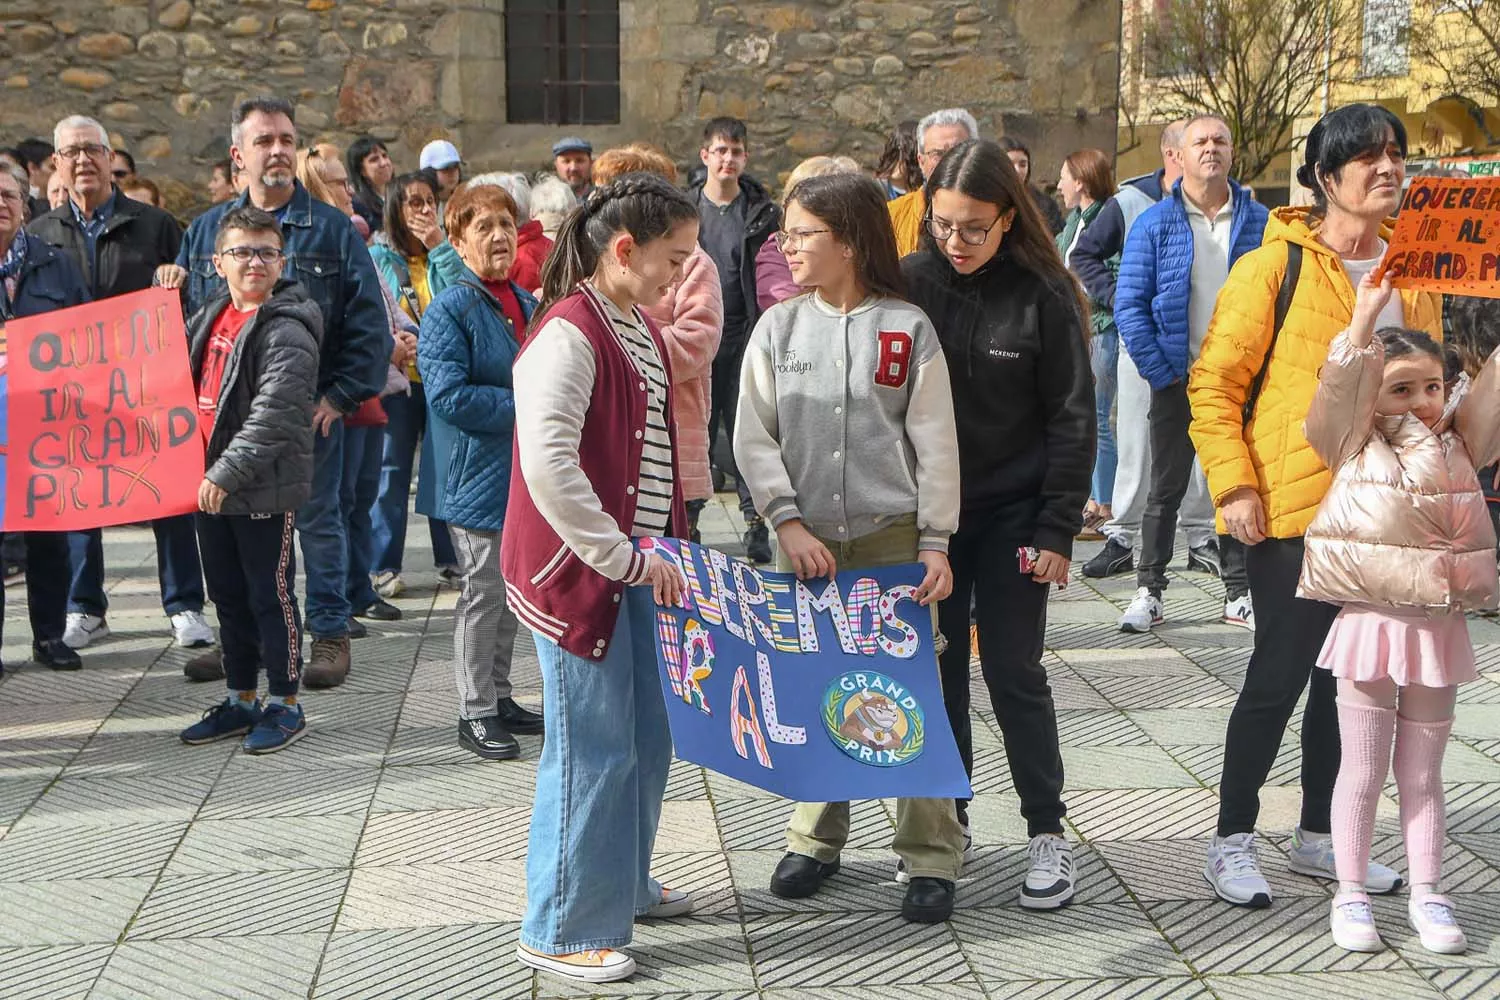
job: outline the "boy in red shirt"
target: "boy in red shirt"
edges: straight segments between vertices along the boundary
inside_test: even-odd
[[[309,496],[313,470],[313,414],[322,324],[320,310],[297,283],[281,280],[284,262],[282,230],[272,215],[248,205],[227,211],[216,236],[213,264],[228,285],[228,294],[208,303],[189,322],[190,356],[198,394],[199,419],[205,441],[207,470],[200,485],[197,529],[208,593],[217,611],[228,697],[180,735],[184,743],[201,744],[243,735],[245,752],[260,754],[284,749],[306,732],[305,716],[297,698],[302,663],[299,609],[295,593],[294,513]],[[257,698],[258,669],[265,665],[269,692],[264,706]]]

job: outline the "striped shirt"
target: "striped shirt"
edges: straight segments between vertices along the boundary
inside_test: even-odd
[[[626,315],[607,297],[595,291],[620,341],[647,389],[647,410],[640,469],[636,487],[636,508],[631,533],[633,537],[660,537],[666,534],[669,525],[674,487],[671,438],[666,421],[669,387],[667,373],[650,333],[638,315]]]

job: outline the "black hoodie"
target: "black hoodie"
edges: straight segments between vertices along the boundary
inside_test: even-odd
[[[1096,423],[1091,369],[1075,294],[1071,288],[1055,288],[1002,253],[973,275],[959,275],[942,254],[926,246],[901,261],[910,300],[926,312],[936,327],[950,371],[958,435],[962,498],[961,530],[978,521],[1000,521],[1018,545],[1027,544],[1070,557],[1090,490],[1095,453]]]

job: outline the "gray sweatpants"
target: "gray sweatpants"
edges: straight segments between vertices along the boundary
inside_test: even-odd
[[[511,696],[510,670],[513,645],[519,626],[518,619],[508,607],[500,565],[501,531],[474,531],[450,524],[448,527],[463,578],[455,612],[454,655],[455,676],[460,698],[460,718],[466,720],[498,715],[498,700]]]
[[[1100,529],[1104,534],[1129,549],[1140,531],[1151,481],[1150,410],[1152,394],[1150,385],[1140,374],[1122,343],[1118,358],[1118,376],[1116,438],[1118,461],[1115,484],[1111,505],[1113,518]],[[1192,476],[1179,512],[1179,524],[1191,547],[1197,547],[1216,537],[1213,506],[1201,467],[1195,457]]]

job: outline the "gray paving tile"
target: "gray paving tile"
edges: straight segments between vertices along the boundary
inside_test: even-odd
[[[1202,788],[1159,789],[1146,788],[1076,792],[1068,795],[1069,821],[1089,840],[1126,840],[1207,838],[1213,834],[1219,805],[1213,792]]]
[[[359,815],[337,815],[281,817],[273,819],[206,819],[195,822],[165,868],[167,876],[202,875],[224,872],[258,872],[275,873],[300,869],[342,869],[350,866],[365,818]]]
[[[17,778],[51,776],[75,758],[86,741],[86,737],[10,738],[5,729],[0,728],[0,775],[9,775]],[[4,699],[3,688],[0,688],[0,702]]]
[[[481,762],[469,755],[469,760],[461,765],[387,767],[380,774],[379,785],[371,806],[374,811],[406,811],[474,807],[529,807],[532,801],[535,782],[535,762],[526,760],[499,762]]]
[[[1217,1000],[1209,988],[1200,981],[1180,977],[1162,978],[1040,980],[1035,982],[986,983],[990,997],[1003,997],[1007,1000],[1111,1000]]]
[[[714,805],[726,849],[733,851],[748,850],[785,850],[785,828],[795,805],[783,799],[759,799],[717,800]],[[882,804],[876,800],[851,803],[850,834],[846,846],[853,849],[888,848],[894,831],[892,819]]]
[[[1393,970],[1381,972],[1262,975],[1228,976],[1209,976],[1206,981],[1221,1000],[1263,1000],[1268,997],[1289,1000],[1369,1000],[1378,996],[1382,1000],[1435,1000],[1443,995],[1417,972],[1409,970]]]
[[[176,875],[163,877],[151,892],[129,932],[129,940],[270,935],[325,934],[332,928],[350,874],[346,871],[282,871],[270,876],[260,872],[241,872],[204,875]]]
[[[28,811],[26,819],[29,824],[42,823],[64,826],[133,824],[189,821],[197,813],[213,786],[216,775],[213,771],[177,771],[164,773],[126,777],[61,778],[49,786]]]
[[[494,808],[375,813],[370,816],[359,844],[357,864],[362,867],[415,864],[457,864],[525,859],[530,819],[530,808]]]
[[[150,877],[121,877],[0,883],[0,947],[13,946],[113,943],[123,932],[155,881]]]
[[[1489,1000],[1500,995],[1500,967],[1476,967],[1440,969],[1422,968],[1418,971],[1452,1000]]]
[[[129,939],[115,950],[91,994],[91,1000],[233,1000],[280,1000],[308,995],[325,941],[325,934],[279,933],[252,937],[212,937],[146,941]]]
[[[0,996],[8,1000],[84,1000],[115,946],[104,944],[10,947],[0,947]]]
[[[219,781],[205,802],[199,817],[203,819],[272,819],[284,817],[348,814],[363,815],[370,806],[380,772],[372,769],[344,770],[311,770],[299,773],[294,780],[286,780],[275,764],[269,768],[277,780],[257,780],[251,773],[243,771]],[[282,753],[297,753],[296,747]]]
[[[9,832],[0,842],[0,881],[55,880],[155,876],[160,872],[188,828],[187,822],[70,826],[59,826],[48,823],[33,823],[28,820]]]
[[[952,921],[965,955],[984,984],[1042,979],[1181,977],[1191,973],[1134,903],[1109,905],[1075,905],[1043,914],[1010,907],[962,911]]]
[[[35,803],[61,772],[59,767],[48,772],[32,773],[0,772],[0,823],[12,824]]]
[[[1105,862],[1138,900],[1149,902],[1172,900],[1199,901],[1212,898],[1212,890],[1203,875],[1207,838],[1176,840],[1102,841],[1096,845]],[[1326,882],[1290,872],[1286,867],[1285,857],[1262,841],[1260,849],[1261,867],[1276,900],[1299,896],[1310,896],[1325,900],[1331,897]]]
[[[1074,790],[1093,789],[1198,787],[1199,781],[1164,749],[1156,746],[1111,746],[1078,748],[1063,746],[1063,758],[1067,787],[1070,793]]]
[[[746,940],[738,919],[707,917],[689,920],[637,923],[632,942],[625,950],[637,961],[637,972],[630,981],[600,987],[577,984],[547,975],[537,976],[537,998],[596,997],[605,991],[611,996],[678,998],[685,1000],[727,1000],[738,997],[754,997],[756,983],[747,956]]]
[[[337,924],[339,931],[459,925],[520,920],[524,913],[525,887],[525,866],[523,861],[497,861],[447,865],[425,864],[353,869]]]
[[[905,923],[896,911],[865,914],[782,914],[747,917],[744,925],[760,986],[768,990],[826,986],[891,988],[914,984],[975,984],[975,978],[961,951],[953,928],[947,925],[913,925]],[[969,919],[967,912],[954,920]]]
[[[1285,898],[1264,911],[1232,907],[1216,899],[1147,904],[1147,912],[1191,966],[1202,973],[1222,975],[1288,973],[1385,971],[1403,967],[1400,957],[1393,951],[1366,954],[1348,953],[1334,944],[1328,930],[1329,898]]]
[[[509,1000],[532,996],[533,974],[513,959],[519,924],[512,922],[391,930],[335,932],[328,944],[313,996],[317,1000]]]

